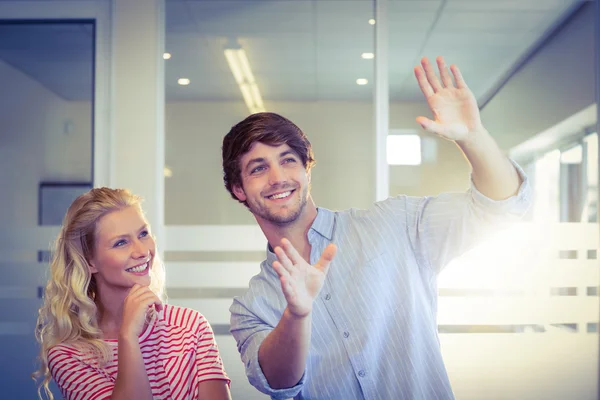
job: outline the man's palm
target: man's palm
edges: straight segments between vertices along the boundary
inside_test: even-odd
[[[334,257],[336,252],[336,246],[333,244],[328,245],[321,256],[320,260],[314,265],[311,265],[302,258],[287,239],[283,239],[281,247],[275,247],[275,253],[279,261],[273,262],[273,266],[280,278],[283,292],[287,302],[289,311],[294,315],[298,317],[303,317],[309,314],[312,310],[312,303],[319,293],[323,285],[330,263]]]

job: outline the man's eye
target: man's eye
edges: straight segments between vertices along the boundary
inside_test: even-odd
[[[257,167],[251,170],[251,174],[252,174],[263,171],[264,169],[265,171],[265,167],[264,166],[261,166]]]

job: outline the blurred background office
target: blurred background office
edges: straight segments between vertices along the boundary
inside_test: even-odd
[[[0,399],[35,399],[37,389],[30,377],[38,350],[32,334],[46,276],[49,247],[72,198],[94,186],[127,187],[141,195],[166,262],[169,302],[198,309],[213,324],[235,399],[266,399],[248,383],[228,324],[231,298],[243,292],[264,257],[266,242],[250,213],[228,195],[222,184],[220,142],[231,126],[249,114],[265,110],[283,114],[303,128],[314,146],[317,163],[312,175],[313,198],[319,206],[336,209],[369,207],[374,201],[396,194],[427,195],[467,189],[470,169],[455,145],[422,132],[414,117],[430,114],[412,73],[420,58],[441,56],[458,65],[481,105],[483,122],[502,148],[527,170],[537,195],[527,223],[511,228],[451,264],[440,276],[439,330],[443,354],[457,399],[598,399],[599,287],[598,245],[597,26],[599,14],[594,1],[560,0],[189,0],[0,1],[0,290]]]

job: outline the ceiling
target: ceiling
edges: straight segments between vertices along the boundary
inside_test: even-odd
[[[361,60],[361,52],[374,52],[374,26],[367,23],[374,15],[374,2],[370,0],[166,0],[166,49],[173,57],[166,61],[166,101],[220,101],[241,100],[241,95],[225,60],[223,49],[231,43],[237,43],[245,49],[259,88],[267,106],[269,101],[368,101],[372,100],[374,60]],[[481,101],[506,74],[582,2],[577,0],[388,0],[390,95],[393,101],[417,101],[422,98],[411,71],[422,56],[444,55],[449,63],[457,63],[470,86]],[[0,58],[21,70],[67,100],[90,100],[92,81],[93,29],[92,24],[74,23],[25,25],[0,23]],[[191,85],[179,86],[176,80],[182,77],[190,79]],[[366,78],[370,83],[362,87],[356,84],[356,78]]]

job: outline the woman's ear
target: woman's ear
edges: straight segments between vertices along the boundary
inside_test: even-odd
[[[97,273],[98,271],[98,269],[96,267],[94,262],[90,261],[88,261],[88,263],[89,269],[91,274]]]

